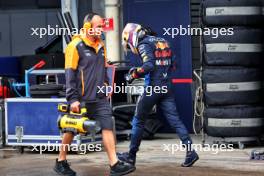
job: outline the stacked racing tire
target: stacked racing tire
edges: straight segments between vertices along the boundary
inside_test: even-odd
[[[264,126],[263,90],[263,72],[261,68],[263,64],[263,32],[261,24],[263,23],[262,0],[203,0],[201,11],[203,28],[210,28],[211,30],[218,28],[233,29],[233,35],[220,35],[216,37],[212,35],[203,35],[202,40],[202,55],[201,62],[202,66],[201,73],[204,108],[203,114],[204,120],[204,129],[208,136],[219,137],[223,138],[230,137],[258,137],[263,134]]]

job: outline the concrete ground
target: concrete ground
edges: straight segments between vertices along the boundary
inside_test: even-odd
[[[137,164],[137,170],[133,173],[129,175],[134,176],[173,176],[183,176],[187,175],[202,176],[264,176],[264,161],[253,161],[249,160],[250,151],[254,148],[250,147],[243,150],[237,149],[233,151],[221,151],[216,154],[212,151],[207,150],[199,151],[200,159],[192,168],[183,168],[179,166],[184,159],[186,153],[182,151],[177,151],[173,154],[171,150],[169,152],[169,148],[173,144],[179,143],[179,139],[160,138],[152,141],[143,141],[138,157]],[[48,152],[41,154],[27,150],[22,155],[10,148],[5,148],[0,150],[0,176],[38,176],[57,175],[52,171],[57,153]],[[73,169],[81,176],[104,176],[108,175],[108,164],[106,158],[105,152],[90,152],[90,153],[83,155],[71,153],[68,157],[68,159]],[[129,141],[118,143],[117,147],[118,151],[126,151],[129,144]],[[200,137],[194,137],[194,143],[200,144]],[[253,149],[262,149],[256,147]]]

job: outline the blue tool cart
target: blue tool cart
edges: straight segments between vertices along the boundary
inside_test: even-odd
[[[16,98],[8,98],[5,102],[5,115],[6,141],[6,145],[11,146],[29,147],[36,146],[43,146],[53,144],[61,144],[61,135],[59,130],[57,126],[57,120],[59,113],[57,109],[58,103],[65,103],[67,99],[61,98],[48,99]],[[94,144],[101,143],[102,139],[101,135],[89,136],[76,135],[72,144],[76,144],[79,146],[82,144]]]

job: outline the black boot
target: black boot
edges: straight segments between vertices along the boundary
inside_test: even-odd
[[[112,166],[110,166],[110,176],[122,176],[130,173],[136,170],[135,166],[131,165],[131,164],[120,161],[117,162],[117,163]]]
[[[71,169],[69,163],[66,161],[68,160],[58,161],[58,159],[56,159],[55,168],[54,166],[54,171],[60,175],[67,176],[76,176],[76,172]]]
[[[132,155],[132,154],[128,152],[123,152],[125,153],[117,153],[117,155],[118,159],[122,161],[130,164],[135,165],[136,161],[136,155]]]
[[[183,162],[181,166],[184,167],[191,167],[199,158],[198,154],[194,151],[196,150],[191,150],[193,151],[188,151],[186,155],[185,161],[184,164]]]

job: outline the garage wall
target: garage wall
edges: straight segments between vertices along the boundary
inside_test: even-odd
[[[123,7],[124,25],[128,22],[133,22],[143,24],[150,27],[161,36],[165,38],[169,41],[176,56],[177,67],[176,71],[173,75],[173,78],[180,79],[192,79],[192,57],[191,36],[186,35],[182,36],[177,36],[173,38],[167,35],[163,35],[164,33],[163,28],[171,28],[178,27],[182,25],[186,27],[191,24],[190,4],[189,0],[147,0],[128,0],[130,1],[123,0]],[[182,119],[186,125],[189,131],[192,131],[192,122],[193,116],[192,111],[192,107],[191,84],[175,84],[174,87],[175,98],[177,105],[178,110]],[[130,58],[139,59],[133,55],[128,54],[127,59],[132,59]],[[168,129],[167,125],[164,130]]]
[[[10,15],[8,14],[0,14],[0,19],[1,23],[0,28],[0,56],[10,56],[11,54],[11,48],[10,33],[11,35],[10,28]]]
[[[0,10],[0,19],[1,23],[0,30],[0,46],[1,48],[0,53],[0,57],[13,56],[30,55],[34,54],[34,50],[40,46],[45,44],[52,36],[47,36],[47,35],[42,38],[36,35],[32,36],[31,34],[32,32],[31,28],[42,27],[47,27],[48,24],[54,27],[58,22],[56,15],[57,9],[37,9],[35,10]]]
[[[3,10],[20,9],[34,9],[47,8],[45,9],[52,8],[60,8],[60,0],[0,0],[0,9]]]

